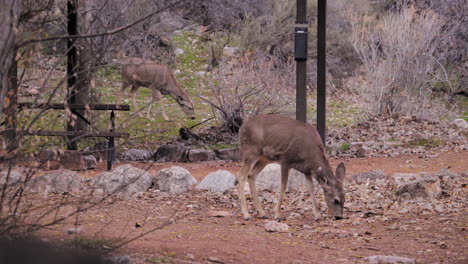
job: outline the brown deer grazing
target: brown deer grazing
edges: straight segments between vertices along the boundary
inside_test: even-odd
[[[175,99],[186,115],[192,119],[196,118],[195,117],[193,105],[188,94],[177,82],[170,69],[151,60],[147,60],[140,58],[125,58],[122,62],[121,74],[122,78],[122,92],[129,86],[131,86],[132,101],[136,110],[138,107],[135,101],[135,94],[139,87],[141,86],[150,88],[152,92],[152,97],[151,104],[161,99],[161,95],[168,95]],[[165,120],[168,120],[167,114],[165,113],[164,104],[161,104],[163,116]],[[149,106],[148,115],[149,115],[151,109],[151,105]]]
[[[343,188],[343,182],[345,175],[345,167],[343,163],[339,164],[334,175],[326,157],[325,150],[320,137],[315,127],[289,118],[276,115],[260,115],[248,120],[240,129],[240,146],[243,164],[239,174],[239,196],[242,213],[245,220],[252,219],[246,207],[246,200],[244,190],[246,179],[248,181],[254,204],[260,218],[267,218],[259,200],[255,182],[257,176],[268,163],[275,161],[279,162],[281,166],[281,190],[278,202],[275,209],[275,218],[280,220],[280,210],[289,176],[289,170],[293,168],[305,174],[307,184],[311,194],[314,218],[319,220],[320,214],[317,209],[312,178],[313,175],[323,189],[325,200],[331,214],[337,219],[342,219],[345,196]]]

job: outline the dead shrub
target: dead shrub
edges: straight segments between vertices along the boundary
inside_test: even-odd
[[[292,61],[282,63],[277,60],[272,58],[264,59],[256,59],[245,56],[235,63],[226,61],[221,61],[221,65],[213,73],[214,81],[211,87],[212,95],[212,99],[201,98],[205,101],[209,103],[220,117],[222,121],[222,127],[224,131],[231,133],[237,133],[241,125],[244,118],[260,114],[279,113],[286,114],[293,112],[295,96],[294,89],[294,65]]]
[[[443,65],[438,59],[438,52],[445,44],[445,40],[448,33],[444,28],[445,21],[442,17],[430,10],[419,11],[413,7],[407,7],[396,13],[387,13],[378,21],[375,16],[350,14],[352,26],[352,42],[354,47],[363,63],[366,82],[357,88],[360,93],[367,103],[369,113],[387,116],[392,114],[405,112],[407,113],[416,114],[426,107],[430,100],[431,86],[430,82],[442,73]]]

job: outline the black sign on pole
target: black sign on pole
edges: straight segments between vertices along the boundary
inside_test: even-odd
[[[296,18],[295,33],[295,45],[294,54],[296,62],[296,119],[305,123],[307,119],[307,95],[306,91],[307,71],[307,56],[308,36],[307,9],[307,0],[297,0]]]
[[[317,32],[317,129],[321,137],[323,143],[325,146],[326,126],[326,16],[327,0],[318,0],[318,19],[317,23],[318,27]]]

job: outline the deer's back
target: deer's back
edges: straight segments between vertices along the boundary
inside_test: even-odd
[[[324,152],[320,137],[314,126],[306,124],[290,118],[276,115],[260,115],[251,119],[242,126],[240,134],[240,140],[241,150],[243,155],[252,155],[263,156],[272,161],[284,160],[288,160],[292,162],[303,163],[309,163],[313,160],[318,162],[324,159]]]
[[[122,61],[122,77],[127,79],[132,82],[141,86],[149,87],[154,84],[159,87],[164,86],[175,84],[175,79],[171,71],[167,66],[159,64],[151,60],[147,60],[140,58],[127,58]]]

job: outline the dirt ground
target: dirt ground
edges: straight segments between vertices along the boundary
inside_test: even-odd
[[[170,195],[152,191],[130,200],[117,200],[106,202],[53,229],[42,231],[40,235],[48,239],[65,241],[75,237],[66,232],[78,222],[80,230],[78,236],[85,237],[91,241],[125,241],[156,228],[157,230],[126,244],[113,253],[117,255],[129,255],[135,263],[345,263],[365,263],[364,257],[376,255],[389,255],[413,258],[419,263],[468,263],[468,245],[466,241],[468,224],[468,210],[455,213],[439,214],[434,212],[421,214],[408,214],[403,217],[395,218],[371,215],[366,218],[358,217],[358,213],[345,210],[346,219],[338,221],[330,220],[324,213],[321,221],[312,221],[311,212],[300,213],[290,203],[291,197],[287,198],[282,212],[287,219],[282,222],[289,225],[289,232],[281,233],[265,232],[265,219],[243,220],[238,205],[236,192],[217,194],[193,190],[182,194]],[[458,153],[443,153],[436,157],[428,158],[421,158],[417,155],[393,157],[356,158],[343,160],[331,159],[333,168],[341,161],[345,161],[348,177],[354,174],[379,169],[388,174],[408,172],[437,172],[445,168],[457,173],[468,172],[468,151]],[[160,164],[148,164],[134,162],[133,166],[148,169],[153,172],[175,165],[187,168],[198,181],[213,171],[224,169],[236,174],[240,168],[240,164],[231,162]],[[101,164],[97,170],[85,172],[85,177],[92,177],[104,169],[105,164]],[[273,215],[273,205],[263,204],[269,217]],[[213,211],[220,211],[228,215],[224,217],[212,217]],[[174,221],[170,224],[163,226],[170,219]]]

